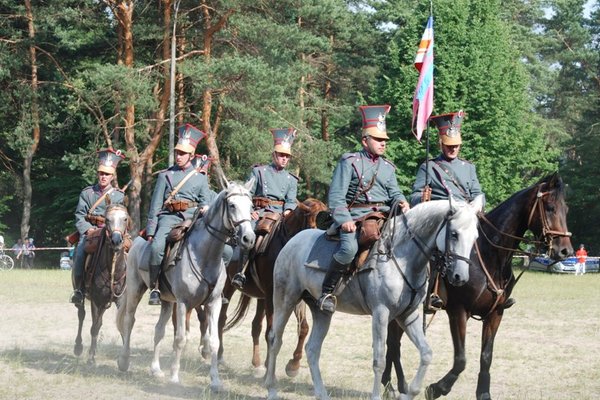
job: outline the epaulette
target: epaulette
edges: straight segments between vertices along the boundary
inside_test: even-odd
[[[262,163],[258,163],[253,165],[252,166],[251,168],[253,169],[259,167],[266,166],[267,164]]]
[[[457,159],[465,163],[471,164],[473,163],[468,160],[458,157],[457,158]]]
[[[391,166],[394,170],[398,168],[392,163],[392,162],[387,159],[383,157],[380,157],[384,162],[385,163]]]
[[[300,177],[296,175],[291,173],[288,170],[288,174],[294,178],[298,181],[301,181],[301,178]]]
[[[346,160],[350,158],[357,157],[361,156],[359,152],[353,152],[351,153],[344,153],[341,158],[342,160]]]

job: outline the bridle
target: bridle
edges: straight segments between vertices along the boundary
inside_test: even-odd
[[[229,207],[223,205],[223,203],[227,203],[230,198],[237,196],[242,196],[247,197],[251,200],[252,199],[249,193],[234,193],[228,193],[221,205],[221,215],[222,219],[226,224],[224,222],[224,229],[219,229],[211,225],[208,216],[205,216],[202,220],[206,227],[209,234],[214,237],[223,242],[237,247],[237,234],[239,230],[239,226],[246,222],[250,222],[250,218],[245,218],[235,221],[232,216]]]
[[[479,218],[498,233],[506,237],[530,244],[534,244],[536,249],[544,245],[549,250],[553,240],[558,237],[571,237],[573,233],[566,231],[559,231],[551,229],[544,205],[543,198],[551,193],[548,191],[542,191],[540,187],[537,193],[534,203],[529,214],[527,225],[527,230],[532,231],[531,227],[534,216],[537,209],[542,226],[542,230],[541,235],[534,240],[524,237],[509,234],[499,229],[481,212],[478,215]],[[497,244],[481,229],[483,235],[489,244],[499,249],[515,252],[533,257],[544,255],[536,252],[532,252],[501,246]]]

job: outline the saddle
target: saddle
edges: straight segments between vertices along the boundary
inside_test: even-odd
[[[167,237],[166,241],[165,250],[161,270],[164,271],[173,267],[174,267],[179,258],[181,246],[189,231],[193,224],[194,220],[190,218],[191,219],[186,219],[172,228]]]

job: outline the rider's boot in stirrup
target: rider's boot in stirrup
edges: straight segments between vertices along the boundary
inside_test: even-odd
[[[149,286],[151,289],[148,305],[160,305],[161,303],[160,296],[160,292],[158,288],[157,282],[160,271],[160,265],[150,265],[149,269],[149,273],[150,279]]]
[[[347,268],[347,265],[339,263],[334,257],[325,276],[322,287],[322,293],[317,302],[317,306],[322,310],[327,312],[334,313],[336,309],[336,299],[333,293],[337,285],[341,279],[344,272]]]

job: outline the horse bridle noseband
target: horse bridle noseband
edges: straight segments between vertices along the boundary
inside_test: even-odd
[[[223,221],[227,221],[231,228],[225,228],[225,230],[220,230],[212,226],[208,221],[203,218],[205,224],[208,232],[214,237],[223,242],[237,247],[237,234],[240,225],[246,222],[250,222],[249,218],[242,219],[238,221],[233,221],[230,214],[229,207],[222,207],[222,217]],[[247,193],[231,193],[226,196],[225,200],[235,196],[243,196],[247,197],[251,200],[251,196]]]

